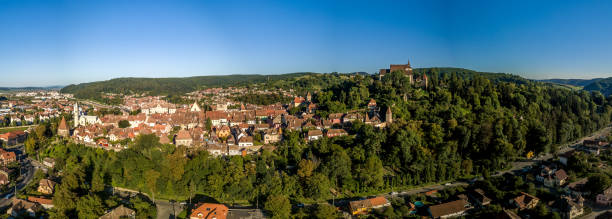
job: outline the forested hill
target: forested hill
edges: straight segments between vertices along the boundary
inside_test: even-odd
[[[146,93],[152,95],[157,95],[180,94],[194,91],[198,89],[209,87],[230,86],[235,86],[271,81],[285,80],[296,77],[312,74],[314,73],[289,73],[291,74],[271,75],[234,75],[212,76],[202,76],[179,78],[118,78],[105,81],[100,81],[67,86],[60,90],[63,93],[73,93],[77,98],[92,99],[97,99],[101,93],[119,93],[123,94],[138,93]]]
[[[584,90],[593,91],[598,91],[605,95],[605,96],[612,95],[612,77],[608,78],[606,78],[604,79],[598,80],[584,87]]]
[[[596,78],[592,79],[551,79],[539,80],[543,82],[548,82],[552,83],[570,85],[583,87],[602,79],[603,78]]]
[[[569,85],[583,87],[584,90],[591,91],[597,91],[601,92],[604,96],[612,95],[612,77],[607,78],[603,78],[585,79],[555,79],[539,80],[542,82],[546,82],[558,84]]]
[[[250,84],[267,82],[267,84],[274,84],[281,87],[291,82],[300,80],[312,86],[301,85],[304,87],[326,87],[331,82],[321,79],[326,77],[303,77],[311,75],[320,75],[315,73],[287,73],[289,74],[269,75],[235,75],[213,76],[202,76],[179,78],[118,78],[105,81],[100,81],[67,86],[60,90],[63,93],[73,93],[77,98],[101,100],[101,93],[120,93],[118,94],[145,93],[151,95],[159,95],[182,94],[209,87],[232,86],[242,86]],[[500,81],[509,82],[513,82],[521,84],[526,83],[528,80],[515,75],[500,73],[495,73],[479,72],[467,69],[457,68],[418,68],[413,70],[417,76],[426,73],[431,76],[433,74],[442,78],[454,74],[466,79],[470,79],[475,75],[480,75],[495,82]],[[337,75],[337,73],[327,74],[330,75]]]

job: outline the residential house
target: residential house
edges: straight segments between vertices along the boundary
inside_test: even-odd
[[[229,210],[226,206],[222,204],[204,203],[192,211],[191,216],[190,214],[190,219],[226,219]]]
[[[13,145],[19,144],[24,142],[27,136],[27,133],[21,130],[15,130],[17,131],[13,131],[2,134],[0,134],[0,141],[2,141],[4,145],[12,146]]]
[[[602,193],[597,195],[596,198],[596,203],[600,205],[607,206],[612,206],[612,186],[603,191]]]
[[[305,102],[305,99],[303,97],[297,96],[299,97],[294,97],[294,98],[291,104],[293,108],[294,107],[297,107],[301,105],[301,104]]]
[[[329,129],[326,134],[327,137],[330,138],[340,136],[345,136],[349,134],[343,129]]]
[[[9,177],[9,173],[3,170],[0,170],[0,186],[2,186],[6,185],[10,183]]]
[[[589,195],[590,193],[585,187],[586,183],[588,182],[588,178],[583,178],[569,184],[566,186],[566,190],[573,196],[579,196],[577,195],[584,196]]]
[[[541,182],[546,186],[548,187],[561,186],[565,183],[568,177],[566,172],[562,169],[557,170],[553,168],[544,165],[539,175],[536,176],[536,180],[537,180]]]
[[[175,144],[178,146],[182,145],[187,146],[192,146],[193,142],[193,139],[191,135],[187,130],[183,129],[179,131],[175,139]]]
[[[280,132],[282,131],[276,131],[276,129],[272,129],[270,130],[266,130],[263,135],[264,144],[268,144],[275,143],[280,141],[282,137],[281,133]]]
[[[476,204],[477,205],[482,207],[487,205],[490,204],[491,200],[490,198],[486,197],[484,192],[482,189],[478,188],[476,189],[475,189],[471,192],[468,195],[473,199]]]
[[[377,104],[375,100],[373,99],[371,99],[368,103],[367,107],[369,108],[367,109],[374,110],[375,110],[377,106]]]
[[[216,134],[218,138],[226,138],[231,135],[231,129],[227,126],[222,126],[216,130]]]
[[[109,147],[109,143],[107,139],[105,138],[99,138],[96,142],[96,144],[100,147]]]
[[[531,209],[535,207],[539,201],[540,200],[536,197],[531,195],[523,192],[521,192],[520,195],[510,201],[510,203],[514,205],[521,210],[527,209]]]
[[[369,198],[369,199],[353,201],[349,202],[349,206],[351,214],[354,215],[363,214],[367,214],[370,210],[380,208],[391,205],[389,201],[384,197],[382,196],[377,196],[379,197]]]
[[[574,200],[568,196],[564,196],[554,204],[559,211],[564,219],[572,219],[577,217],[583,214],[584,212],[584,200],[585,199],[580,196],[579,196]]]
[[[313,129],[315,130],[309,130],[307,134],[307,140],[310,141],[316,140],[320,139],[323,135],[322,131],[317,129]]]
[[[44,209],[49,209],[54,207],[53,201],[54,200],[40,197],[35,197],[29,196],[28,199],[28,201],[35,203],[37,203],[41,205]]]
[[[43,165],[44,165],[49,168],[53,168],[55,165],[55,160],[52,158],[46,157],[48,158],[44,158],[43,161]]]
[[[239,139],[238,144],[240,147],[244,147],[253,146],[253,137],[251,136],[244,136]]]
[[[16,161],[16,155],[15,153],[11,151],[12,152],[5,151],[5,150],[0,148],[0,163],[4,166],[8,165]]]
[[[438,218],[442,219],[447,218],[458,217],[462,216],[466,214],[466,211],[470,209],[469,203],[466,201],[461,199],[459,200],[453,201],[436,205],[430,206],[429,209],[430,214],[431,218],[438,219]]]
[[[333,113],[328,115],[328,119],[333,123],[331,124],[338,124],[342,123],[342,121],[343,113]]]
[[[13,217],[17,217],[26,215],[31,217],[35,217],[36,213],[37,212],[43,209],[41,205],[37,203],[15,198],[12,202],[12,206],[7,210],[7,214]]]
[[[121,205],[117,207],[108,212],[99,218],[100,219],[112,219],[129,218],[133,219],[136,215],[136,212],[133,210],[122,205]]]
[[[41,179],[39,182],[39,186],[37,190],[38,192],[49,195],[49,194],[53,194],[54,190],[54,185],[55,187],[56,183],[48,179]]]

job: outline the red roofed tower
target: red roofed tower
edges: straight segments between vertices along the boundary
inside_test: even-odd
[[[62,119],[58,127],[58,129],[57,134],[63,137],[68,137],[70,132],[67,125],[66,121],[64,117],[62,117]]]

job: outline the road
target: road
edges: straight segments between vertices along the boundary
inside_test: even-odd
[[[595,204],[590,201],[586,201],[585,204],[587,206],[591,208],[592,210],[592,212],[588,214],[581,217],[579,218],[584,219],[594,219],[599,215],[605,212],[606,211],[611,210],[610,207],[602,207]]]
[[[387,197],[406,196],[413,195],[426,192],[433,190],[443,190],[447,188],[459,186],[466,186],[469,184],[462,182],[454,182],[447,185],[439,184],[421,187],[399,192],[392,194],[387,194],[383,196]]]
[[[24,171],[20,177],[21,179],[17,184],[16,186],[18,191],[20,191],[33,179],[34,173],[36,168],[31,164],[30,160],[27,159],[22,161],[22,171]],[[2,194],[2,198],[1,197],[0,200],[0,208],[4,207],[12,203],[12,199],[14,198],[13,190],[10,191],[10,192]],[[13,197],[9,199],[4,199],[3,197],[4,197],[9,194],[13,194]]]
[[[172,219],[176,218],[176,215],[183,211],[183,206],[175,202],[165,200],[161,200],[157,199],[155,202],[157,210],[157,218],[160,219]],[[115,190],[134,194],[142,194],[150,198],[148,194],[141,192],[125,188],[117,187],[113,187]]]
[[[569,151],[575,150],[575,147],[581,144],[585,140],[591,140],[606,136],[610,131],[612,127],[608,126],[595,132],[588,136],[582,138],[576,141],[559,146],[559,150],[556,155],[560,155]],[[511,164],[512,168],[508,170],[498,172],[492,176],[500,176],[506,173],[510,173],[514,171],[522,169],[528,166],[534,165],[536,163],[544,160],[548,160],[553,158],[553,153],[548,153],[538,157],[531,160],[520,161],[512,162]]]

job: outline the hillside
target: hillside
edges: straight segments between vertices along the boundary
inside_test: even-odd
[[[539,80],[540,82],[544,82],[567,86],[578,89],[582,88],[583,90],[592,91],[598,91],[605,95],[605,96],[612,95],[612,77],[608,78],[604,78],[584,79],[553,79]]]
[[[563,84],[567,85],[578,86],[583,87],[602,79],[603,78],[595,78],[591,79],[552,79],[538,80],[542,82],[547,82],[559,84]]]
[[[74,94],[76,98],[93,99],[99,99],[102,93],[119,93],[123,94],[140,93],[146,93],[152,95],[158,95],[181,94],[194,91],[198,89],[209,87],[230,86],[237,86],[270,81],[286,80],[292,78],[312,74],[314,73],[289,73],[291,74],[273,75],[236,75],[214,76],[201,76],[181,78],[118,78],[104,81],[93,82],[67,86],[60,90],[63,93],[69,93]]]
[[[584,89],[584,90],[591,91],[598,91],[605,95],[605,96],[612,95],[612,77],[609,78],[601,79],[594,82],[585,86]]]

